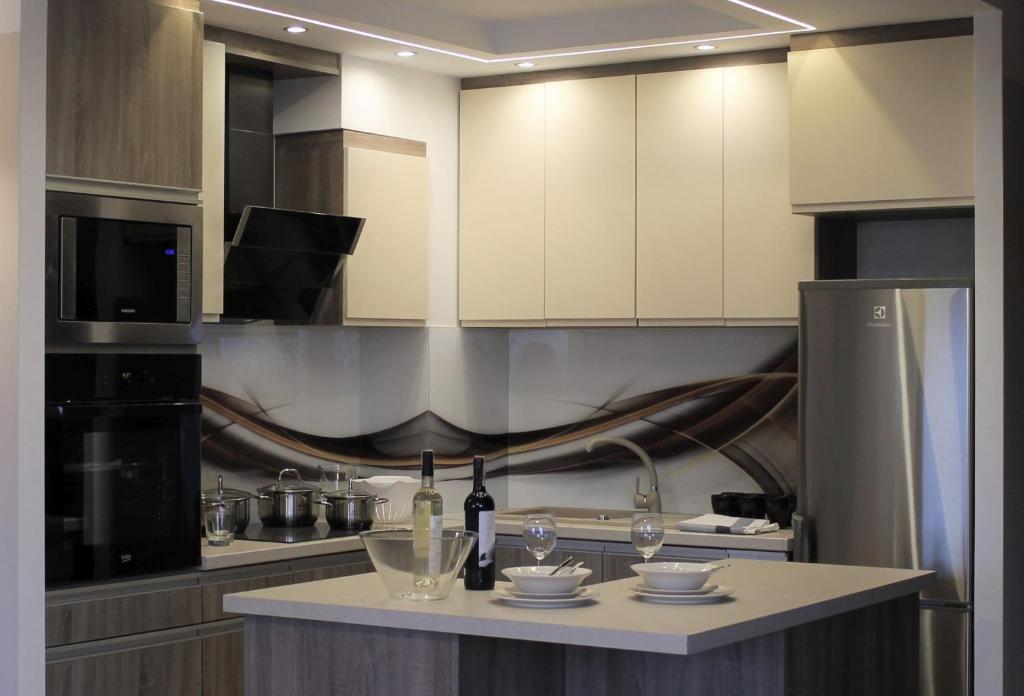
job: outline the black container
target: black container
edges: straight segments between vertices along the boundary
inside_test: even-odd
[[[716,514],[738,517],[740,516],[740,509],[739,505],[740,497],[745,494],[733,492],[725,492],[711,495],[712,511]]]
[[[781,528],[787,528],[791,527],[793,513],[796,507],[796,496],[792,494],[767,496],[766,501],[766,512],[768,520],[779,524]]]
[[[762,493],[746,493],[739,496],[739,507],[740,517],[758,519],[764,519],[766,515],[766,496]]]

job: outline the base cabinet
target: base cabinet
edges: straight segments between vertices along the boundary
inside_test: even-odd
[[[239,616],[222,611],[224,594],[372,572],[373,568],[366,553],[360,551],[261,565],[117,583],[47,593],[47,616],[46,695],[56,696],[245,696],[245,621]]]
[[[120,649],[112,640],[108,646],[111,652],[86,655],[62,660],[48,661],[46,668],[46,693],[51,696],[191,696],[202,693],[201,641],[196,638],[186,638],[178,641],[143,647],[129,647]]]

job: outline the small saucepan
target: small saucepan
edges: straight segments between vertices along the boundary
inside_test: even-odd
[[[303,482],[297,469],[285,469],[280,472],[277,483],[261,487],[257,491],[258,512],[263,525],[274,527],[295,527],[314,526],[317,516],[313,505],[328,505],[321,498],[323,493],[319,487]],[[295,478],[291,481],[285,481],[285,474],[290,474]]]
[[[389,502],[387,498],[383,498],[370,494],[359,493],[352,490],[352,480],[348,479],[348,490],[330,491],[323,493],[321,499],[326,506],[326,518],[331,528],[336,530],[359,531],[369,529],[373,523],[373,507]]]
[[[226,489],[223,485],[223,476],[218,476],[218,485],[216,489],[202,491],[201,500],[202,504],[220,502],[234,508],[235,534],[243,534],[250,521],[250,503],[251,493],[235,489]],[[205,519],[202,523],[205,532]]]

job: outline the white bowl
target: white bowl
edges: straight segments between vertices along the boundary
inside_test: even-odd
[[[557,566],[524,566],[507,568],[501,571],[513,584],[518,591],[524,593],[534,593],[553,594],[570,593],[577,589],[584,580],[591,575],[592,571],[586,568],[579,568],[570,573],[564,570],[553,576],[549,575]]]
[[[634,563],[630,568],[642,578],[644,585],[652,589],[671,590],[694,590],[702,587],[713,573],[721,569],[718,565],[701,563],[681,562]]]
[[[375,476],[370,478],[353,480],[353,488],[356,492],[375,495],[389,501],[372,507],[373,522],[394,524],[406,521],[412,512],[412,498],[421,485],[419,479],[406,476]]]

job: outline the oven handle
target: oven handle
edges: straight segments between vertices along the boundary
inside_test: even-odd
[[[46,404],[45,413],[47,418],[56,418],[87,415],[91,414],[141,416],[159,413],[166,415],[170,409],[182,414],[201,414],[201,404],[197,401],[179,401],[177,402],[125,402],[103,403],[98,402],[80,403]]]

